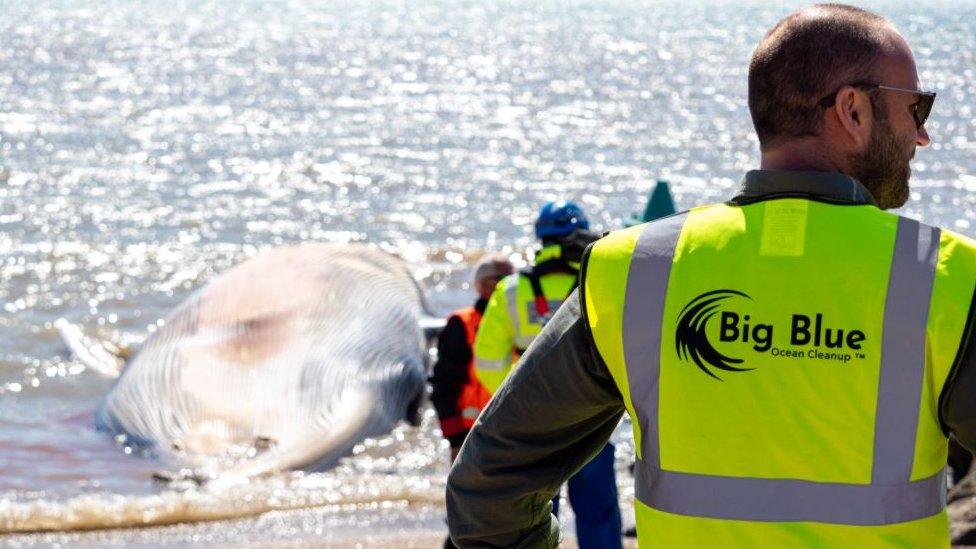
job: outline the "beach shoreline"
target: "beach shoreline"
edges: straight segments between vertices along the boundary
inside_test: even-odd
[[[441,548],[447,532],[443,507],[427,504],[417,504],[401,501],[378,504],[329,506],[269,512],[253,517],[140,528],[127,528],[85,531],[12,534],[0,536],[0,547],[94,546],[107,547],[119,546],[134,547],[184,546],[192,544],[205,544],[212,549],[237,547],[252,548],[391,548]],[[560,547],[576,548],[575,538],[572,533],[572,512],[563,512],[561,518],[564,540]],[[636,539],[625,540],[625,547],[636,548]]]

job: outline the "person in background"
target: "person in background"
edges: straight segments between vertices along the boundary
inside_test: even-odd
[[[535,222],[534,231],[542,246],[536,254],[530,267],[502,280],[490,298],[475,343],[475,371],[484,386],[493,394],[505,379],[520,356],[529,346],[568,295],[577,287],[579,275],[579,263],[584,247],[598,238],[589,229],[589,222],[583,210],[572,201],[547,202],[541,209]]]
[[[490,254],[481,258],[473,269],[473,285],[478,296],[474,305],[453,311],[449,316],[442,332],[438,338],[438,357],[430,380],[432,387],[431,399],[439,419],[442,435],[449,441],[452,463],[455,458],[468,432],[491,396],[475,375],[473,348],[475,337],[489,298],[500,280],[514,272],[514,267],[504,255]]]
[[[597,238],[589,229],[589,222],[582,209],[570,200],[546,203],[541,209],[535,224],[535,234],[543,246],[536,255],[532,266],[502,280],[490,298],[475,343],[475,372],[488,391],[494,393],[509,374],[515,361],[531,344],[568,295],[577,287],[579,276],[579,262],[585,247]],[[614,445],[607,443],[591,461],[579,467],[568,481],[569,500],[576,516],[577,541],[581,549],[612,549],[622,546],[620,513],[615,480],[614,461]],[[558,514],[559,494],[552,501],[552,513]],[[527,420],[532,414],[531,405],[522,410]],[[496,448],[504,455],[504,441]]]
[[[640,547],[949,547],[946,505],[946,453],[950,433],[967,449],[976,448],[976,297],[976,241],[887,211],[909,200],[910,159],[931,141],[925,127],[936,93],[921,90],[914,57],[906,40],[887,19],[857,7],[824,3],[796,11],[777,23],[755,48],[748,71],[748,102],[760,147],[759,169],[747,172],[732,199],[612,233],[592,245],[582,259],[580,288],[549,322],[478,419],[448,478],[447,498],[450,535],[460,547],[555,547],[559,542],[558,522],[549,518],[547,501],[570,473],[600,451],[626,410],[633,420],[636,459],[635,510]]]

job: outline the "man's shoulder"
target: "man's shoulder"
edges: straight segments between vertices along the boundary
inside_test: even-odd
[[[934,234],[937,230],[939,234],[939,239],[940,255],[943,261],[948,257],[958,254],[965,257],[970,257],[976,260],[976,240],[970,237],[950,229],[924,223],[908,217],[895,214],[891,212],[882,212],[886,215],[894,216],[903,221],[907,221],[910,223],[917,223],[920,233],[927,233]]]
[[[960,233],[947,229],[941,229],[946,238],[954,244],[967,252],[971,254],[976,254],[976,240]]]
[[[939,240],[939,257],[937,267],[937,272],[945,274],[951,273],[969,280],[976,279],[976,240],[956,232],[943,228]]]
[[[609,232],[591,246],[587,255],[590,262],[594,259],[611,261],[615,260],[628,259],[632,256],[637,244],[638,240],[645,231],[654,231],[659,227],[664,228],[675,223],[675,220],[681,221],[691,210],[680,212],[648,222]],[[717,206],[721,204],[711,204],[694,208],[694,210],[700,210]]]
[[[652,222],[648,222],[617,230],[611,231],[606,234],[592,245],[588,254],[590,258],[598,257],[602,259],[608,259],[625,255],[629,256],[632,252],[638,239],[643,232]]]

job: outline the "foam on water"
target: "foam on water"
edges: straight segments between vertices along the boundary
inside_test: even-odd
[[[431,462],[428,457],[409,451],[393,456],[396,446],[409,445],[421,447],[440,444],[436,439],[419,440],[420,431],[401,427],[388,437],[370,440],[357,448],[356,465],[346,464],[329,473],[307,474],[299,472],[281,473],[256,478],[237,475],[220,475],[200,486],[190,482],[177,482],[157,493],[139,495],[107,493],[76,495],[63,500],[43,498],[0,501],[0,532],[25,532],[97,529],[168,525],[183,522],[207,521],[252,516],[267,512],[314,507],[354,506],[382,502],[408,502],[414,505],[441,503],[447,468]],[[443,475],[433,478],[426,469],[432,466],[442,470]],[[428,414],[425,432],[433,432],[432,416]],[[394,474],[397,482],[388,482]],[[428,451],[428,456],[441,453]]]

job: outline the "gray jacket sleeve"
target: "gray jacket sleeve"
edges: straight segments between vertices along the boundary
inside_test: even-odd
[[[969,316],[959,351],[940,398],[939,414],[946,434],[951,434],[966,448],[971,452],[976,451],[976,330],[974,330],[974,314],[976,314],[976,295],[970,307]]]
[[[559,540],[558,524],[551,515],[551,499],[562,484],[602,449],[616,426],[624,410],[622,398],[605,365],[597,354],[581,311],[578,290],[570,296],[530,347],[479,418],[465,442],[448,478],[447,495],[448,519],[451,537],[459,547],[555,547]]]

